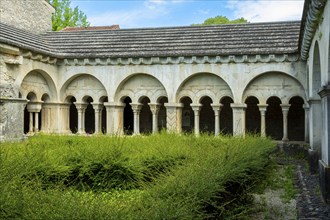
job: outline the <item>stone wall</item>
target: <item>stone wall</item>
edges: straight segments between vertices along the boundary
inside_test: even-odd
[[[33,33],[38,34],[43,33],[52,29],[52,24],[51,17],[54,12],[54,8],[50,5],[44,0],[1,0],[0,9],[0,20],[1,22]]]

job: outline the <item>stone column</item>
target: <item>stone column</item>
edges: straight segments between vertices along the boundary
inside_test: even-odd
[[[215,136],[218,136],[220,132],[220,112],[223,105],[221,104],[211,104],[212,107],[215,115]]]
[[[290,106],[290,104],[281,104],[280,107],[281,105],[283,116],[283,136],[282,141],[287,142],[285,141],[289,141],[288,136],[288,113]]]
[[[152,133],[154,134],[158,132],[158,115],[160,107],[160,104],[156,103],[148,103],[148,104],[150,107],[150,109],[152,113]]]
[[[329,141],[330,133],[330,85],[327,85],[322,87],[319,93],[320,97],[321,97],[322,109],[322,114],[318,117],[321,117],[323,122],[322,125],[322,139],[321,156],[321,160],[319,160],[319,174],[320,186],[323,198],[327,203],[330,203],[330,139]]]
[[[34,132],[39,132],[39,112],[35,112],[34,115],[35,113],[35,123]]]
[[[95,134],[103,133],[102,132],[101,124],[102,118],[102,116],[101,111],[103,107],[104,106],[100,103],[91,103],[94,109],[95,115]]]
[[[138,103],[131,103],[132,108],[134,116],[134,127],[133,131],[136,135],[140,134],[140,113],[142,106],[142,104]]]
[[[77,109],[78,115],[78,132],[76,133],[80,134],[84,134],[85,132],[85,111],[87,107],[88,104],[84,103],[78,103],[76,102],[74,103]]]
[[[194,112],[194,128],[195,134],[197,137],[200,133],[200,121],[199,123],[200,115],[200,110],[202,106],[201,104],[192,104],[189,106],[191,106]]]
[[[116,103],[114,109],[114,134],[123,135],[124,133],[124,112],[125,104],[121,103]]]
[[[182,112],[183,104],[181,103],[164,103],[164,105],[166,108],[166,112],[167,130],[168,132],[172,132],[181,133],[182,131]]]
[[[233,110],[233,132],[235,136],[245,136],[245,115],[245,110],[247,106],[246,104],[238,103],[231,103],[231,106]]]
[[[29,133],[33,133],[33,115],[34,113],[33,112],[29,112]]]
[[[305,129],[304,133],[305,137],[304,139],[306,143],[309,143],[309,106],[308,104],[304,104],[303,106],[305,113]]]
[[[261,117],[261,137],[265,137],[266,135],[266,110],[268,105],[266,104],[258,104],[259,109]]]

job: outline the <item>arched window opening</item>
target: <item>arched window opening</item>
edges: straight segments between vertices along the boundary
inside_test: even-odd
[[[183,105],[182,112],[182,131],[185,132],[192,132],[192,131],[194,127],[194,113],[191,106],[189,105],[193,102],[192,101],[189,97],[185,97],[180,100],[180,101]]]
[[[261,117],[260,112],[258,106],[259,102],[257,98],[253,96],[249,96],[245,101],[245,102],[247,106],[246,111],[246,132],[253,134],[260,134],[261,128]]]
[[[158,114],[158,129],[159,131],[165,129],[166,129],[167,123],[167,119],[166,108],[164,104],[165,103],[169,102],[168,101],[167,97],[162,97],[159,101],[160,106]]]
[[[266,116],[266,135],[276,140],[281,140],[283,136],[283,116],[282,109],[280,105],[281,104],[281,100],[277,97],[270,97],[267,101],[268,107],[267,105]]]
[[[134,134],[133,133],[134,126],[134,122],[133,120],[134,116],[132,108],[130,104],[132,101],[130,97],[126,97],[124,100],[125,105],[124,110],[124,130],[125,134],[130,135]]]
[[[233,101],[232,98],[228,97],[223,97],[225,98],[222,98],[220,103],[223,105],[220,112],[220,130],[222,134],[228,135],[232,135],[233,133],[233,112],[231,107],[230,104],[234,102]]]
[[[297,96],[290,99],[290,103],[289,101],[290,106],[288,114],[288,137],[290,141],[304,141],[305,123],[305,113],[303,108],[304,100],[300,97]]]
[[[141,99],[141,103],[142,105],[140,113],[140,132],[145,134],[149,134],[152,133],[152,113],[148,104],[149,102],[150,104],[150,99],[147,97],[145,97]]]
[[[78,114],[77,109],[74,103],[76,102],[76,98],[74,97],[72,97],[68,100],[70,100],[70,104],[69,117],[69,127],[72,133],[77,133],[78,131]]]
[[[211,105],[212,103],[212,99],[209,97],[203,97],[201,101],[202,106],[200,112],[200,131],[203,133],[207,133],[209,134],[214,133],[215,129],[215,117],[213,109]]]
[[[93,102],[93,99],[90,97],[89,96],[86,100],[86,101],[88,104],[85,111],[85,132],[89,134],[91,134],[95,132],[95,112],[93,107],[91,103]]]

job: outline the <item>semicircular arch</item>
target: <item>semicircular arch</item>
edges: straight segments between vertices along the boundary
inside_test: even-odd
[[[253,96],[257,97],[261,104],[266,104],[268,98],[274,96],[279,97],[282,101],[282,103],[288,103],[290,98],[294,96],[302,96],[306,101],[306,92],[303,86],[298,80],[291,76],[285,73],[281,72],[266,72],[257,76],[250,81],[245,88],[243,93],[242,100],[246,100],[247,97]]]
[[[200,72],[192,75],[183,81],[179,87],[176,93],[176,98],[177,102],[183,97],[189,95],[193,102],[198,104],[201,98],[207,96],[211,98],[214,103],[219,103],[221,98],[225,96],[229,96],[229,97],[233,98],[233,94],[227,82],[223,79],[217,75],[212,73],[206,72]]]

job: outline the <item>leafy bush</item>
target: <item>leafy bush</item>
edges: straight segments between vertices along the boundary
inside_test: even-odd
[[[93,137],[77,136],[36,136],[22,143],[3,143],[0,147],[0,218],[43,219],[178,219],[203,219],[214,218],[239,219],[246,210],[245,203],[249,202],[249,197],[247,193],[264,176],[269,159],[269,155],[274,149],[274,144],[268,139],[253,137],[240,138],[226,137],[217,137],[168,134],[163,134],[149,136],[119,137],[97,136]]]

